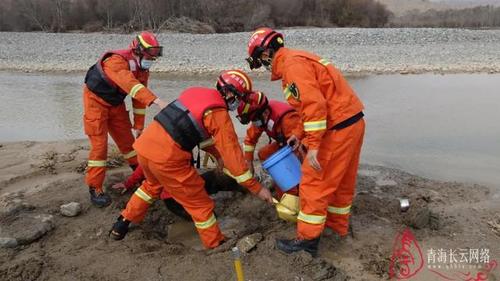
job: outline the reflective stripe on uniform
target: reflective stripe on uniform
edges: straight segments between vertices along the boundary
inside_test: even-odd
[[[244,152],[253,152],[255,150],[255,146],[254,145],[250,145],[244,144]]]
[[[325,120],[322,120],[318,121],[304,122],[304,131],[308,132],[313,131],[324,130],[326,129],[327,121]]]
[[[325,66],[326,66],[331,63],[327,60],[325,59],[320,59],[319,62],[320,63],[324,65]]]
[[[146,87],[143,84],[139,83],[135,85],[131,88],[131,89],[129,93],[129,94],[132,98],[136,98],[135,97],[138,91]]]
[[[146,109],[144,108],[133,108],[133,113],[136,114],[141,115],[145,115],[146,113]]]
[[[135,156],[137,156],[137,154],[135,150],[133,150],[125,154],[123,154],[124,159],[129,159]]]
[[[201,229],[206,229],[212,226],[217,222],[216,218],[214,214],[212,214],[212,215],[208,220],[201,222],[194,222],[196,227],[196,228]]]
[[[325,223],[326,219],[326,216],[320,215],[310,215],[306,214],[301,211],[300,210],[298,217],[296,218],[304,222],[312,224],[321,224]]]
[[[201,149],[205,148],[214,144],[214,142],[213,138],[208,138],[208,139],[200,143],[199,144],[200,149]]]
[[[292,94],[289,88],[287,87],[282,91],[284,92],[285,100],[287,100],[291,95]]]
[[[338,207],[328,206],[327,210],[329,213],[336,214],[344,215],[349,214],[351,209],[351,205],[344,207]]]
[[[87,166],[90,167],[106,167],[107,163],[106,160],[88,160],[88,162]]]
[[[230,171],[225,168],[223,170],[224,173],[237,181],[237,183],[241,183],[246,181],[252,178],[253,176],[249,169],[245,173],[241,174],[243,175],[235,176],[230,173]]]
[[[147,193],[142,190],[142,186],[136,190],[134,194],[146,202],[146,203],[151,204],[153,203],[153,198],[147,194]]]

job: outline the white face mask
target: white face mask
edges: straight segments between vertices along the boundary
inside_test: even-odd
[[[241,102],[237,99],[234,99],[234,100],[228,103],[227,106],[228,104],[228,109],[229,111],[233,111],[237,109],[240,103]]]
[[[263,125],[263,121],[261,119],[257,119],[259,120],[252,121],[252,124],[257,127],[262,127]]]
[[[272,71],[272,59],[270,58],[266,58],[268,59],[261,59],[261,62],[263,66],[264,66],[266,70],[271,71]]]
[[[147,70],[149,70],[152,65],[153,65],[155,61],[153,60],[151,60],[141,59],[141,68]]]

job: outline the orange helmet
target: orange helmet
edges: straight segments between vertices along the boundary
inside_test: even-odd
[[[244,96],[252,91],[252,82],[250,78],[249,78],[247,74],[240,70],[226,70],[221,73],[217,80],[216,85],[217,90],[224,96],[225,96],[226,91],[229,91],[239,98],[243,98]]]
[[[155,59],[162,56],[163,47],[159,43],[155,35],[150,32],[144,31],[139,34],[131,43],[129,47],[131,49],[138,55],[141,57],[145,56],[149,58]]]
[[[254,121],[259,118],[260,118],[265,109],[268,107],[268,100],[266,96],[261,92],[252,92],[248,94],[245,100],[240,103],[237,109],[237,117],[242,124],[248,124],[249,122]]]
[[[254,32],[250,38],[248,45],[248,53],[249,57],[246,59],[249,64],[251,69],[257,68],[261,67],[262,63],[260,60],[261,55],[266,49],[271,48],[275,53],[279,48],[284,46],[283,35],[277,32],[270,28],[264,27],[258,29]]]

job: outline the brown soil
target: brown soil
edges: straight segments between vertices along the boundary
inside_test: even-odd
[[[315,259],[305,253],[286,255],[275,249],[274,242],[277,237],[294,237],[295,225],[278,219],[274,210],[251,195],[241,192],[222,192],[215,196],[217,216],[224,233],[232,239],[218,249],[210,251],[202,250],[193,227],[170,213],[160,201],[155,203],[142,224],[132,227],[127,237],[121,241],[114,241],[108,238],[108,231],[130,196],[113,193],[113,204],[103,210],[90,205],[88,192],[82,180],[88,146],[86,141],[32,142],[4,143],[0,147],[0,238],[13,236],[39,226],[33,218],[53,215],[47,234],[13,248],[0,248],[0,280],[235,280],[231,248],[241,237],[259,232],[263,238],[253,250],[241,257],[246,280],[375,280],[388,279],[394,236],[409,226],[419,244],[426,262],[428,248],[487,248],[491,259],[500,259],[500,216],[499,191],[476,185],[432,181],[397,170],[376,166],[361,165],[359,173],[357,195],[353,208],[352,233],[348,238],[341,240],[325,235],[320,244],[320,257]],[[109,171],[106,186],[125,178],[130,172],[116,153],[111,153],[114,167]],[[59,214],[59,206],[73,201],[83,204],[81,215],[70,218]],[[413,280],[441,280],[424,268]],[[399,211],[399,198],[409,198],[411,206],[406,214]],[[489,276],[490,280],[500,277],[497,267]]]

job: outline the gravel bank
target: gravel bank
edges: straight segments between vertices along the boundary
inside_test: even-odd
[[[287,44],[291,47],[309,50],[329,59],[345,72],[353,74],[406,73],[436,72],[443,73],[500,72],[500,30],[427,29],[397,29],[315,28],[285,30]],[[84,71],[95,62],[104,50],[127,47],[132,35],[91,33],[87,34],[7,33],[3,32],[0,35],[0,70],[39,71]],[[154,67],[153,71],[184,74],[216,72],[229,68],[247,68],[243,60],[246,55],[246,44],[250,33],[212,34],[199,35],[175,33],[162,33],[160,38],[165,47],[165,57]]]

